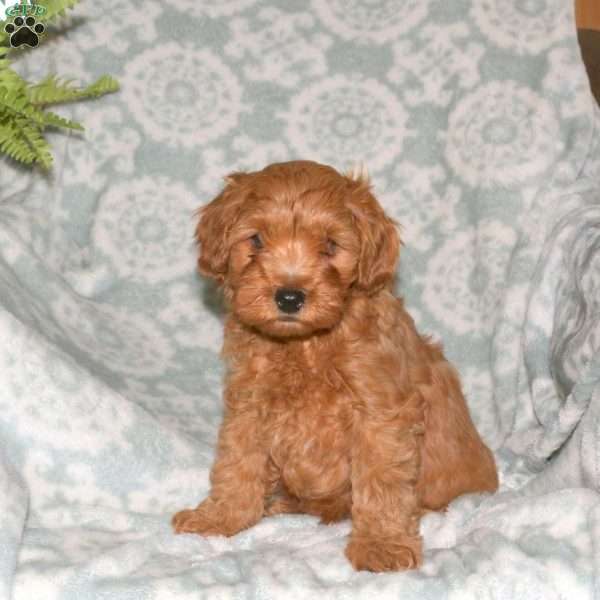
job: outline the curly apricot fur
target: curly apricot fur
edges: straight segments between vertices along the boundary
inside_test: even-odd
[[[496,490],[498,482],[494,459],[473,426],[455,369],[447,362],[440,346],[418,333],[401,300],[390,292],[400,246],[395,224],[385,215],[365,179],[341,175],[332,168],[303,160],[272,165],[256,173],[230,175],[223,193],[202,209],[197,235],[200,246],[199,269],[220,283],[228,309],[223,354],[227,367],[224,396],[225,414],[219,437],[209,497],[195,509],[182,511],[172,518],[176,532],[232,535],[255,524],[263,517],[279,513],[302,512],[319,516],[326,523],[350,517],[353,525],[346,555],[357,570],[383,571],[416,568],[423,562],[418,520],[425,510],[440,510],[460,494]],[[301,307],[293,314],[284,312],[274,299],[276,290],[284,288],[303,291]]]

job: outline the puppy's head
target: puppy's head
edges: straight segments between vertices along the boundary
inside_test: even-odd
[[[355,290],[371,295],[392,281],[398,256],[399,240],[394,223],[387,217],[369,189],[368,180],[343,176],[332,168],[306,160],[271,165],[259,172],[233,174],[226,178],[226,188],[202,210],[196,234],[200,246],[199,271],[222,284],[231,309],[240,321],[270,336],[283,338],[303,336],[333,327],[341,320],[348,295]]]

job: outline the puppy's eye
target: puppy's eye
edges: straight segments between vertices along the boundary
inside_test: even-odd
[[[261,238],[259,234],[258,233],[253,235],[250,239],[253,248],[257,250],[259,250],[263,248],[263,243]]]
[[[330,238],[327,238],[325,246],[325,250],[322,254],[326,255],[331,257],[334,256],[337,250],[337,245],[335,241]]]

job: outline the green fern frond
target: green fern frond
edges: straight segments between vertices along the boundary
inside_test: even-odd
[[[17,117],[23,117],[40,125],[44,125],[44,115],[42,111],[31,105],[26,95],[23,90],[17,89],[8,90],[4,88],[0,88],[0,111],[4,113],[12,113]]]
[[[0,88],[10,91],[19,90],[24,90],[26,86],[26,82],[22,79],[20,75],[10,68],[10,64],[8,60],[2,60],[0,63]]]
[[[26,164],[32,164],[35,159],[35,155],[26,140],[25,141],[19,131],[12,127],[0,125],[0,151],[7,155],[13,159]]]
[[[106,94],[115,92],[119,90],[120,86],[117,80],[108,75],[103,75],[95,82],[86,87],[83,91],[84,97],[96,98]]]
[[[40,130],[34,125],[27,121],[22,119],[18,119],[17,124],[24,138],[35,156],[34,162],[38,162],[43,169],[48,170],[51,168],[53,160],[50,151],[50,147],[48,143],[43,137]]]
[[[79,87],[67,80],[61,80],[55,75],[50,75],[37,84],[28,83],[10,67],[11,48],[9,46],[9,37],[4,31],[4,21],[0,20],[0,152],[20,162],[31,165],[36,164],[46,170],[50,169],[53,161],[49,144],[43,136],[44,130],[49,127],[82,131],[83,127],[77,123],[45,109],[49,105],[96,97],[119,90],[119,84],[114,78],[105,75],[86,87]],[[50,22],[65,14],[66,10],[73,8],[80,0],[40,0],[39,4],[46,7],[46,13],[41,17],[44,23]]]
[[[45,125],[58,128],[71,129],[71,130],[84,131],[84,127],[79,123],[62,117],[52,112],[48,111],[44,111]]]
[[[27,90],[27,95],[31,103],[36,106],[45,106],[58,103],[70,102],[86,98],[97,97],[118,90],[119,86],[118,82],[109,76],[102,76],[95,82],[85,88],[75,87],[68,81],[62,81],[52,74],[39,83],[28,87]]]
[[[70,81],[61,81],[54,75],[50,75],[40,82],[34,85],[28,87],[26,92],[30,102],[34,105],[47,105],[73,101],[81,98],[81,89],[71,86]]]
[[[4,26],[6,22],[6,20],[0,19],[0,46],[5,47],[8,49],[8,45],[9,35],[4,30]]]

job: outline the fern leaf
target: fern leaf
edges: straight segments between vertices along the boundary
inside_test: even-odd
[[[80,131],[85,131],[84,127],[79,123],[62,117],[50,111],[44,111],[45,123],[46,126],[75,130]]]
[[[37,84],[28,86],[26,92],[30,102],[34,105],[47,105],[73,101],[81,98],[81,92],[78,88],[71,86],[69,81],[62,82],[54,75],[50,75]]]
[[[0,151],[7,155],[13,159],[26,164],[32,164],[35,159],[35,154],[31,149],[28,143],[18,131],[11,127],[0,125]]]
[[[75,87],[68,81],[62,81],[52,74],[37,84],[29,86],[26,91],[28,97],[33,106],[45,106],[53,104],[69,102],[82,99],[96,97],[119,90],[118,81],[107,75],[101,77],[95,82],[84,88]]]
[[[84,95],[83,97],[90,98],[96,98],[100,96],[118,91],[120,86],[117,80],[108,75],[103,75],[95,82],[87,87],[82,91]]]
[[[5,88],[0,88],[0,111],[13,113],[16,116],[24,117],[40,125],[44,125],[44,116],[43,112],[30,104],[28,99],[22,90],[17,89],[9,90]]]
[[[48,170],[51,168],[53,159],[50,151],[50,147],[48,143],[43,137],[40,130],[29,122],[22,119],[17,119],[17,125],[21,132],[23,137],[29,145],[31,150],[35,156],[35,162],[39,163],[43,169]]]
[[[86,87],[78,87],[70,81],[61,80],[55,75],[49,76],[37,84],[31,84],[27,82],[11,68],[10,62],[11,50],[8,43],[8,36],[4,30],[4,21],[0,21],[0,151],[13,159],[26,164],[36,164],[47,170],[51,168],[53,162],[49,144],[42,134],[48,126],[73,130],[84,130],[81,124],[44,109],[49,105],[96,97],[119,90],[119,83],[110,76],[103,76]],[[45,24],[56,20],[77,4],[80,0],[43,0],[39,2],[46,7],[46,13],[41,17]]]
[[[0,63],[0,88],[4,88],[5,90],[12,91],[16,90],[23,91],[26,86],[26,82],[14,70],[9,67],[9,62],[3,59]]]

